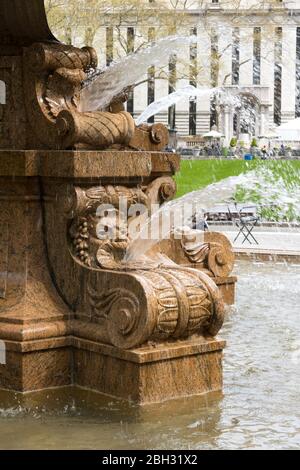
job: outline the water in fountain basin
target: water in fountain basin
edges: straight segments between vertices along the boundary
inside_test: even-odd
[[[161,39],[149,47],[127,56],[109,66],[88,83],[81,92],[80,109],[83,112],[100,110],[109,105],[113,98],[119,95],[124,90],[135,83],[143,77],[151,66],[157,66],[161,67],[167,64],[170,55],[177,53],[183,47],[191,44],[197,41],[197,36],[173,36]]]
[[[224,359],[224,395],[199,396],[140,407],[82,389],[74,390],[60,388],[22,395],[0,391],[0,449],[9,449],[136,449],[201,449],[299,449],[300,409],[300,385],[299,368],[300,350],[299,298],[300,266],[282,263],[254,263],[250,261],[238,261],[235,270],[239,277],[237,285],[237,307],[227,318],[222,331],[222,338],[228,342]]]

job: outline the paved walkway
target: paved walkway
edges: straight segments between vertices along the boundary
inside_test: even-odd
[[[278,229],[262,227],[258,227],[254,229],[253,233],[259,244],[257,245],[253,243],[251,244],[246,241],[242,244],[243,236],[241,235],[233,245],[234,249],[238,252],[259,253],[263,252],[276,253],[282,253],[300,255],[300,229],[290,229],[282,228]],[[210,230],[223,232],[229,239],[232,243],[238,232],[237,227],[223,226],[219,226],[213,225]]]

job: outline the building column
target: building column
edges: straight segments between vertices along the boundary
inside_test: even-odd
[[[222,28],[218,43],[219,51],[221,51],[221,54],[219,66],[219,81],[218,85],[222,86],[231,84],[232,58],[232,47],[229,47],[232,41],[232,28],[226,25],[225,24]]]
[[[198,75],[198,87],[210,87],[210,67],[211,59],[209,51],[210,51],[210,38],[208,33],[204,26],[200,25],[197,30],[198,46],[198,58],[197,56],[198,67],[201,71]],[[208,95],[203,97],[197,97],[197,134],[200,135],[204,133],[209,132],[210,128],[210,98]]]
[[[282,34],[282,87],[281,108],[282,124],[295,118],[295,103],[296,81],[296,26],[284,26]]]
[[[232,121],[232,114],[229,105],[225,105],[223,108],[224,118],[223,123],[224,121],[224,127],[223,132],[225,137],[224,141],[224,145],[227,146],[229,145],[231,137],[232,137],[231,132],[231,128],[232,124],[230,120],[230,117]]]
[[[239,82],[239,86],[247,86],[252,85],[253,79],[253,27],[249,28],[250,27],[244,27],[246,28],[240,27],[240,59]]]
[[[259,111],[260,113],[260,127],[259,132],[260,136],[265,136],[269,131],[269,116],[268,118],[269,111],[269,107],[265,105],[260,105]]]
[[[141,84],[134,88],[131,98],[132,98],[133,112],[133,117],[136,118],[147,108],[148,104],[147,97],[148,99],[148,84],[146,81],[148,77],[147,70],[145,75],[140,77],[140,81],[146,80]],[[126,31],[127,37],[127,46],[130,54],[130,49],[137,50],[143,43],[148,32],[147,30],[137,27],[133,34],[128,30]]]
[[[274,125],[273,116],[274,108],[273,110],[274,100],[274,42],[274,26],[267,28],[262,28],[261,33],[261,84],[269,88],[270,92],[269,101],[270,99],[271,106],[269,109],[269,123],[272,127]]]

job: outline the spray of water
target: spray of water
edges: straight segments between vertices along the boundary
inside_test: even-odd
[[[249,181],[247,185],[243,186],[238,186],[236,196],[240,201],[245,202],[250,201],[257,204],[259,208],[259,212],[261,217],[269,221],[278,222],[300,222],[300,171],[289,162],[268,161],[270,162],[262,162],[257,166],[255,173],[259,176],[256,181]]]
[[[167,65],[170,56],[176,54],[180,54],[183,48],[197,42],[197,36],[172,36],[161,39],[153,43],[148,47],[143,48],[113,63],[108,67],[97,72],[88,79],[81,92],[80,107],[80,111],[84,112],[102,110],[106,108],[113,100],[117,96],[121,94],[129,87],[137,84],[142,78],[146,76],[149,67],[154,66],[160,69]],[[247,106],[243,103],[241,97],[232,95],[230,91],[220,87],[210,89],[206,87],[197,88],[191,85],[188,85],[160,99],[149,105],[143,113],[137,119],[136,124],[139,125],[147,121],[150,117],[171,106],[177,103],[184,98],[198,97],[203,98],[209,96],[216,95],[219,103],[228,104],[237,108],[242,107],[244,110],[240,120],[246,122],[251,121],[253,116],[248,115],[251,107]]]
[[[219,202],[230,199],[234,194],[238,185],[246,185],[250,177],[250,171],[249,173],[234,177],[227,178],[218,183],[215,183],[199,191],[194,191],[165,204],[150,217],[146,221],[142,226],[138,234],[129,244],[124,258],[124,262],[129,262],[136,261],[161,240],[170,237],[171,232],[187,227],[191,227],[195,214],[201,219],[203,213],[209,210]],[[252,174],[253,181],[257,177]],[[173,222],[165,224],[166,220]]]
[[[150,117],[155,115],[165,109],[177,103],[184,98],[189,97],[199,97],[203,98],[209,96],[209,97],[219,89],[217,88],[206,88],[208,87],[201,88],[197,88],[192,85],[188,85],[160,99],[155,101],[149,105],[141,115],[137,119],[135,124],[140,125],[147,121]]]
[[[167,65],[170,55],[177,53],[184,47],[197,41],[197,36],[172,36],[159,40],[150,46],[139,51],[131,54],[112,64],[104,70],[92,80],[83,89],[81,93],[80,108],[82,112],[101,110],[110,104],[114,97],[118,96],[124,90],[135,83],[146,74],[150,66],[157,66],[161,67]]]
[[[277,161],[275,164],[268,167],[260,165],[255,169],[241,175],[227,178],[217,183],[212,184],[203,189],[194,191],[167,203],[160,208],[142,224],[139,232],[132,240],[128,246],[124,259],[125,263],[139,260],[156,244],[161,240],[169,238],[171,233],[193,227],[195,220],[195,214],[200,221],[204,214],[219,203],[231,201],[239,196],[244,203],[258,204],[258,212],[262,210],[262,216],[269,211],[273,211],[278,220],[300,220],[300,175],[291,166],[288,174],[284,173],[287,167],[281,168]],[[164,222],[171,220],[171,224]]]

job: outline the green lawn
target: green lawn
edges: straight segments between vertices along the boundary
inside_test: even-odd
[[[272,168],[277,167],[281,174],[289,173],[290,164],[294,170],[300,171],[300,160],[294,160],[289,162],[285,161],[251,161],[249,162],[241,160],[183,160],[181,163],[181,171],[176,175],[177,189],[177,198],[189,192],[200,189],[210,184],[221,180],[230,176],[236,176],[242,173],[253,169],[260,165],[269,166]]]

